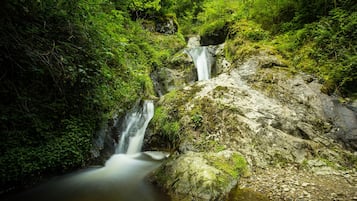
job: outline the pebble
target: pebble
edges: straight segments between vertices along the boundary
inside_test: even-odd
[[[344,191],[346,189],[338,188],[334,189],[335,192],[330,192],[333,190],[323,189],[319,189],[325,185],[319,180],[314,181],[310,179],[309,181],[307,176],[300,177],[299,175],[289,175],[290,173],[283,172],[285,174],[277,174],[267,173],[268,176],[259,177],[252,179],[252,184],[259,183],[263,183],[265,194],[272,200],[282,200],[289,201],[287,200],[302,201],[325,200],[337,201],[346,200],[357,201],[357,191],[353,192],[349,187]],[[348,173],[344,172],[339,174],[342,174],[337,178],[343,179],[343,178],[352,180],[357,178],[357,174],[353,172],[354,173]],[[337,177],[336,175],[332,174],[330,175]],[[355,182],[349,182],[353,184]],[[259,185],[255,186],[258,187]]]
[[[304,183],[303,182],[301,186],[304,187],[306,187],[310,184],[305,182]]]

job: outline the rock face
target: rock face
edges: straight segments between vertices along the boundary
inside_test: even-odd
[[[197,79],[197,72],[195,68],[194,64],[190,56],[187,55],[184,50],[182,50],[176,54],[170,59],[166,65],[166,67],[162,67],[153,72],[151,76],[154,82],[157,93],[160,96],[175,89],[178,89],[183,87],[194,83]]]
[[[120,111],[107,121],[103,122],[100,128],[95,134],[94,138],[92,139],[92,143],[93,145],[90,151],[91,155],[91,159],[94,164],[103,164],[115,153],[122,131],[125,127],[126,125],[122,123],[125,121],[125,114],[121,116],[118,115]],[[137,105],[139,104],[139,100],[136,104]]]
[[[201,44],[205,46],[212,45],[216,45],[224,43],[224,42],[226,39],[228,34],[228,30],[227,25],[226,25],[222,27],[222,28],[214,30],[213,32],[205,33],[205,34],[201,36]]]
[[[151,75],[153,81],[158,95],[161,96],[164,94],[173,90],[182,88],[186,86],[192,85],[198,79],[197,70],[191,57],[188,53],[189,50],[195,48],[200,47],[200,36],[193,36],[188,39],[188,43],[186,48],[180,51],[173,56],[167,63],[165,67],[161,67],[155,70]],[[210,56],[210,61],[212,70],[211,74],[216,75],[217,73],[215,58],[217,54],[221,56],[223,53],[223,46],[208,46],[208,52]],[[227,68],[227,61],[220,59],[219,62],[219,66],[225,66],[220,68],[219,74],[225,69],[222,68]]]
[[[172,17],[166,17],[166,18],[159,20],[156,24],[156,31],[160,33],[169,34],[175,34],[177,32],[178,28],[178,26],[175,21]]]
[[[340,103],[336,103],[336,98],[328,96],[320,92],[321,86],[314,77],[303,74],[294,74],[287,70],[286,65],[275,56],[262,52],[240,63],[228,64],[221,68],[221,74],[209,80],[195,83],[162,97],[158,103],[165,110],[167,117],[158,124],[152,124],[151,138],[164,142],[170,141],[168,148],[176,150],[181,155],[173,161],[166,164],[163,169],[167,168],[167,176],[161,182],[165,188],[177,185],[178,190],[172,190],[171,194],[176,195],[182,193],[200,197],[204,200],[214,200],[216,190],[211,190],[211,196],[200,196],[201,189],[196,189],[186,193],[180,182],[188,180],[189,176],[201,172],[188,164],[199,159],[191,152],[217,152],[221,150],[228,150],[239,152],[247,161],[252,171],[274,167],[287,167],[293,165],[305,169],[312,174],[335,175],[343,170],[349,170],[351,175],[355,175],[357,166],[356,141],[356,110],[352,106],[346,107]],[[173,128],[167,125],[179,125],[178,129],[172,132]],[[154,146],[158,143],[148,141],[147,146]],[[180,172],[180,168],[184,169],[187,173]],[[170,169],[177,165],[179,169]],[[207,168],[213,174],[215,170]],[[188,189],[192,185],[186,184]],[[353,183],[351,188],[357,184]],[[201,160],[200,164],[205,162]]]
[[[189,38],[188,39],[187,44],[187,48],[195,48],[201,46],[200,41],[201,39],[199,35],[197,36],[193,36]]]
[[[224,196],[237,184],[237,179],[244,171],[246,167],[245,161],[238,153],[230,151],[224,151],[216,153],[202,153],[188,152],[168,161],[158,170],[154,179],[161,186],[171,195],[173,201],[189,201],[193,200],[197,201],[214,200],[223,200]]]
[[[118,136],[118,130],[120,126],[120,120],[121,119],[116,116],[115,116],[107,122],[103,123],[101,129],[97,131],[93,140],[92,141],[93,146],[92,147],[91,151],[92,159],[96,164],[104,164],[104,163],[115,151],[115,147]]]

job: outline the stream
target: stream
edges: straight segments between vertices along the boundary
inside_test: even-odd
[[[49,181],[22,193],[12,196],[6,197],[5,200],[10,201],[103,201],[170,201],[169,197],[155,186],[145,179],[150,173],[160,166],[162,162],[168,155],[162,152],[141,152],[145,132],[148,125],[154,114],[154,106],[153,101],[144,101],[141,107],[136,107],[127,113],[122,123],[122,129],[119,133],[120,140],[116,147],[115,153],[106,162],[104,167],[94,167],[81,170],[71,174],[54,178]],[[192,49],[187,52],[193,59],[198,73],[198,80],[209,80],[212,63],[208,52],[207,47],[198,47]]]
[[[104,167],[94,167],[83,170],[64,176],[53,179],[32,189],[18,195],[4,199],[10,201],[100,201],[167,201],[171,199],[167,196],[156,187],[145,179],[147,175],[160,166],[162,160],[166,158],[168,154],[161,152],[140,152],[146,128],[154,113],[154,106],[152,101],[145,101],[141,108],[134,109],[128,113],[123,123],[124,124],[120,142],[117,147],[116,154],[112,155],[106,163]]]
[[[5,199],[7,201],[107,201],[170,201],[171,199],[162,191],[147,180],[147,176],[160,166],[163,160],[168,157],[168,153],[152,151],[141,152],[145,132],[148,125],[154,114],[154,106],[153,101],[143,101],[142,106],[136,107],[129,111],[123,120],[120,132],[118,132],[120,140],[116,147],[115,153],[107,160],[104,167],[94,167],[81,170],[71,174],[55,178],[47,182],[22,193]],[[194,61],[197,71],[198,77],[198,81],[211,79],[211,69],[214,61],[206,47],[197,47],[187,51]],[[241,189],[237,188],[231,192],[227,200],[230,201],[264,201],[268,200],[265,196],[248,189]]]

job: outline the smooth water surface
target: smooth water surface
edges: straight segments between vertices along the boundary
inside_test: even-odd
[[[154,170],[159,167],[163,159],[167,157],[166,153],[160,152],[140,152],[146,128],[154,113],[154,108],[153,101],[144,101],[143,106],[135,108],[129,112],[122,124],[123,129],[120,133],[121,139],[116,149],[117,153],[113,155],[106,163],[104,167],[86,170],[56,179],[13,197],[8,198],[5,200],[14,201],[166,201],[171,200],[161,192],[152,184],[147,181],[146,177]]]
[[[165,154],[158,152],[153,152],[145,153],[146,152],[132,155],[120,154],[113,155],[106,163],[104,167],[95,169],[91,169],[57,179],[41,185],[33,189],[11,198],[5,199],[11,201],[166,201],[170,200],[168,197],[152,184],[145,180],[146,176],[161,164],[161,159],[165,158]]]

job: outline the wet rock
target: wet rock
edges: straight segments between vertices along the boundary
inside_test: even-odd
[[[337,133],[337,137],[347,145],[351,147],[352,149],[357,150],[357,112],[349,108],[342,104],[337,100],[333,98],[333,107],[334,115],[330,116],[330,118],[334,120],[334,124],[339,127],[339,129]]]
[[[92,139],[92,143],[93,145],[90,151],[92,160],[93,160],[93,163],[98,164],[104,164],[104,163],[115,151],[115,146],[117,142],[118,134],[118,130],[121,124],[120,123],[121,118],[119,118],[116,114],[115,116],[106,122],[103,122],[101,127],[95,134],[94,138]]]
[[[306,187],[310,184],[305,182],[301,184],[302,187]]]
[[[201,39],[199,35],[197,36],[193,36],[189,37],[187,44],[187,48],[195,48],[200,46],[200,41]]]
[[[225,43],[222,43],[222,44],[215,46],[215,52],[214,54],[216,58],[216,62],[215,75],[217,75],[228,72],[231,70],[232,65],[225,57],[224,46],[225,48]]]
[[[156,69],[151,75],[153,79],[158,96],[161,96],[172,90],[181,88],[185,86],[193,83],[197,78],[197,72],[194,66],[192,59],[182,50],[173,56],[173,58],[167,63],[166,67],[161,67]]]

